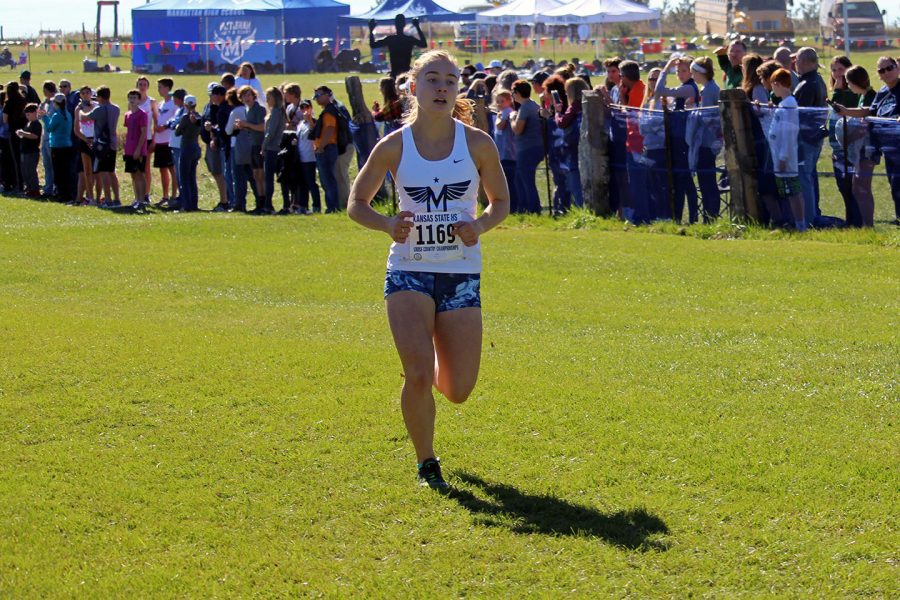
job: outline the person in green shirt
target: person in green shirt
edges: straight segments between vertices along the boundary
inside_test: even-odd
[[[874,197],[872,191],[872,174],[878,161],[877,152],[870,148],[867,139],[858,155],[852,182],[852,191],[857,203],[861,219],[861,227],[874,227]],[[871,106],[876,96],[876,91],[872,88],[868,72],[862,66],[854,66],[846,71],[845,76],[849,88],[858,98],[857,108],[865,108]],[[868,138],[868,128],[864,125],[856,128],[858,132]]]
[[[852,183],[852,175],[848,158],[845,154],[843,146],[836,137],[837,127],[842,126],[839,116],[832,110],[829,115],[828,128],[828,137],[832,150],[832,157],[833,171],[838,189],[845,205],[845,220],[848,225],[858,227],[862,225],[862,220],[857,201],[853,198]],[[846,106],[857,106],[860,97],[849,88],[845,76],[846,70],[853,66],[851,61],[847,56],[839,55],[833,58],[830,65],[830,87],[832,91],[831,101]]]
[[[744,42],[740,40],[734,40],[726,47],[719,47],[715,51],[719,65],[725,75],[725,89],[736,89],[740,88],[743,80],[742,71],[742,64],[743,58],[746,53],[746,46]]]

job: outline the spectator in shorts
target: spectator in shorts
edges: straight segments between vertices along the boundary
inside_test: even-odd
[[[25,108],[26,123],[24,127],[16,131],[16,135],[21,139],[21,166],[26,196],[33,197],[40,197],[40,186],[38,176],[38,165],[40,158],[40,146],[42,135],[42,126],[38,119],[38,105],[34,103],[28,103]]]
[[[89,118],[85,119],[81,118],[89,113],[98,105],[93,100],[93,92],[89,86],[83,86],[80,91],[80,103],[76,106],[74,128],[75,134],[78,139],[78,151],[80,160],[78,168],[77,199],[84,205],[95,206],[99,205],[94,193],[93,162],[94,121]]]
[[[771,77],[770,82],[773,91],[780,99],[779,107],[774,110],[767,137],[773,162],[777,187],[780,197],[789,202],[797,231],[805,231],[807,227],[804,201],[799,178],[798,141],[800,130],[800,122],[798,104],[791,92],[791,79],[789,71],[779,68]]]
[[[148,152],[147,140],[149,135],[151,117],[140,108],[142,94],[137,88],[128,92],[128,110],[125,115],[124,120],[126,131],[126,139],[124,147],[124,154],[125,172],[131,174],[135,200],[131,207],[137,209],[142,208],[146,194],[145,164],[147,160]]]
[[[216,182],[219,198],[218,205],[213,209],[216,213],[226,211],[228,207],[228,197],[224,172],[224,154],[221,147],[222,141],[218,131],[218,117],[225,104],[225,88],[217,83],[209,87],[210,101],[202,116],[203,130],[201,134],[207,146],[205,157],[206,166]]]
[[[162,191],[162,199],[155,205],[162,208],[168,208],[171,202],[173,209],[177,202],[177,177],[173,153],[170,144],[172,136],[172,130],[168,128],[168,121],[174,118],[177,107],[171,96],[171,91],[174,85],[173,79],[168,78],[157,79],[157,85],[160,101],[153,123],[153,167],[159,170],[161,179]]]
[[[92,171],[102,190],[104,199],[100,203],[100,207],[107,207],[120,206],[120,195],[118,179],[115,173],[116,156],[118,145],[117,125],[120,114],[120,108],[110,101],[110,89],[106,86],[100,86],[97,90],[97,106],[87,113],[82,112],[81,118],[92,122],[94,132],[93,155]]]
[[[136,89],[140,92],[141,96],[139,106],[147,115],[149,119],[148,127],[149,127],[150,136],[147,140],[148,147],[147,152],[148,160],[144,160],[145,185],[144,190],[145,196],[141,201],[146,204],[152,202],[149,195],[152,187],[152,161],[149,160],[149,156],[154,152],[155,148],[153,140],[153,132],[158,121],[159,106],[156,100],[148,95],[150,83],[149,79],[145,75],[140,75],[136,82]]]

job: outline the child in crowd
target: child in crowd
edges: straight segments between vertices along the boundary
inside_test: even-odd
[[[139,106],[142,97],[138,90],[134,89],[127,94],[128,104],[128,110],[125,115],[126,139],[124,149],[125,172],[131,174],[135,197],[135,201],[132,207],[138,210],[142,207],[146,192],[146,180],[144,174],[147,151],[147,146],[149,119],[148,115]]]
[[[93,99],[93,90],[88,86],[83,86],[78,93],[80,101],[76,107],[74,117],[74,133],[77,139],[79,159],[78,163],[77,198],[83,205],[97,206],[99,196],[96,192],[93,174],[93,168],[94,120],[83,117],[91,112],[98,105]]]
[[[37,168],[40,157],[40,145],[43,129],[38,117],[38,104],[31,103],[25,106],[26,125],[16,133],[21,140],[21,168],[25,185],[25,192],[28,197],[40,197],[40,187]]]
[[[494,95],[494,110],[497,116],[494,125],[493,137],[499,153],[501,164],[510,194],[510,212],[519,212],[518,200],[515,192],[516,152],[514,134],[509,124],[511,115],[514,111],[512,92],[501,88]]]
[[[790,72],[780,67],[771,77],[770,82],[773,93],[780,99],[779,106],[774,111],[767,135],[773,162],[778,192],[782,199],[788,199],[797,231],[806,231],[806,222],[803,197],[800,183],[798,165],[798,138],[800,130],[798,103],[792,94]]]
[[[316,182],[316,158],[313,140],[309,140],[309,135],[312,131],[316,122],[314,117],[310,100],[302,100],[299,106],[302,116],[297,128],[297,138],[301,172],[299,190],[298,203],[294,208],[295,214],[308,214],[321,212],[321,200],[318,186]],[[312,211],[309,210],[309,199],[312,195]]]

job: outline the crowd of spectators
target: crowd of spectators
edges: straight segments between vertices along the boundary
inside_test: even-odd
[[[621,217],[636,223],[682,218],[686,204],[688,222],[718,218],[722,192],[729,185],[717,163],[723,144],[717,109],[721,89],[743,89],[752,107],[763,221],[800,230],[831,224],[819,207],[820,185],[816,167],[825,139],[831,144],[834,178],[846,208],[844,222],[854,226],[873,226],[872,175],[883,159],[898,219],[900,208],[900,140],[885,140],[871,122],[900,117],[900,70],[894,57],[880,57],[876,71],[883,85],[875,91],[870,73],[842,55],[830,63],[830,87],[823,80],[814,48],[778,48],[770,57],[748,52],[740,40],[707,56],[673,55],[665,65],[643,73],[636,62],[615,57],[587,66],[574,61],[524,70],[505,60],[462,67],[461,96],[485,105],[485,126],[496,142],[509,188],[512,212],[539,214],[543,211],[536,181],[542,162],[546,171],[551,212],[558,215],[583,204],[578,147],[581,135],[584,92],[597,91],[609,113],[610,203]],[[216,185],[217,202],[213,211],[275,214],[275,182],[281,189],[280,215],[340,212],[350,192],[349,168],[355,142],[359,162],[372,150],[360,148],[354,132],[360,127],[327,86],[318,86],[307,100],[296,82],[264,89],[250,63],[244,63],[236,75],[226,74],[207,86],[202,102],[167,76],[156,81],[156,95],[147,76],[139,76],[129,93],[120,132],[120,110],[106,86],[73,88],[69,80],[43,82],[41,95],[32,87],[28,70],[0,91],[0,184],[6,192],[74,204],[107,207],[121,206],[123,198],[115,168],[120,151],[134,191],[126,203],[139,210],[149,205],[186,212],[199,209],[198,166],[201,159]],[[380,98],[370,109],[383,137],[402,127],[409,88],[404,74],[380,80]],[[156,170],[163,194],[155,203],[149,193]],[[44,183],[40,185],[38,164],[43,163]]]

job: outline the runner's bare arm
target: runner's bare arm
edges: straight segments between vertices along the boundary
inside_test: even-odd
[[[354,181],[348,200],[348,216],[356,222],[368,228],[385,232],[399,243],[405,243],[412,225],[407,219],[413,214],[405,210],[392,217],[382,215],[371,207],[371,202],[388,172],[396,173],[402,150],[402,139],[399,129],[385,138],[376,145],[368,159]]]
[[[472,246],[477,242],[480,235],[496,226],[506,218],[509,212],[509,192],[496,147],[492,139],[483,131],[473,128],[467,127],[467,140],[472,157],[481,179],[481,183],[488,198],[488,206],[474,222],[464,222],[454,226],[454,233],[460,237],[467,246]]]

